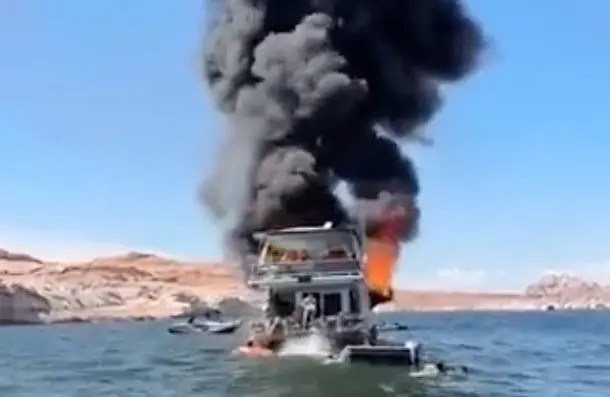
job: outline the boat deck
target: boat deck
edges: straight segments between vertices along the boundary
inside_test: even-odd
[[[348,346],[341,352],[340,357],[341,361],[356,362],[360,362],[372,364],[378,364],[397,365],[413,367],[420,367],[422,358],[421,355],[421,348],[419,344],[412,342],[402,345],[393,344],[392,342],[379,341],[379,344],[373,345],[360,345],[356,346],[352,345]]]

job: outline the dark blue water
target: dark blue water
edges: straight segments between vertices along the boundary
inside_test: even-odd
[[[569,313],[553,312],[549,313],[470,314],[416,314],[399,316],[400,321],[408,321],[414,330],[395,337],[420,339],[436,357],[472,367],[473,372],[465,379],[413,380],[401,369],[384,369],[363,367],[327,366],[300,359],[287,359],[264,363],[237,359],[228,353],[236,345],[238,336],[171,335],[165,332],[166,323],[79,324],[38,327],[9,327],[0,329],[0,397],[83,397],[110,396],[114,397],[267,396],[317,396],[340,397],[408,396],[605,397],[610,396],[610,312]]]

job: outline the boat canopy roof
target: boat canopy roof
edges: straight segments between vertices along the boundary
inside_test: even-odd
[[[334,233],[341,232],[346,233],[351,233],[360,239],[359,229],[354,225],[343,225],[336,226],[329,222],[325,224],[320,226],[301,226],[277,229],[273,229],[255,232],[253,235],[256,240],[261,241],[271,236],[286,235],[304,233]]]
[[[326,229],[319,228],[315,229],[292,229],[288,231],[274,231],[260,235],[261,246],[259,264],[298,263],[314,261],[318,263],[344,261],[359,261],[361,256],[361,244],[357,234],[352,228],[340,228]]]

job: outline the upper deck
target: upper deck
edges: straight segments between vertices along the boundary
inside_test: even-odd
[[[255,236],[260,241],[260,249],[258,259],[254,266],[250,282],[254,284],[295,280],[311,282],[315,279],[321,281],[336,282],[343,277],[347,280],[361,277],[362,247],[361,239],[356,229],[348,227],[334,228],[328,225],[323,227],[281,229],[260,233]]]

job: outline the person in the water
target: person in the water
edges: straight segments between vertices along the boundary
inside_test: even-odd
[[[257,333],[249,338],[244,346],[236,350],[236,352],[253,357],[266,357],[273,356],[279,350],[285,339],[285,324],[283,319],[279,317],[276,317],[268,328],[262,332]]]

